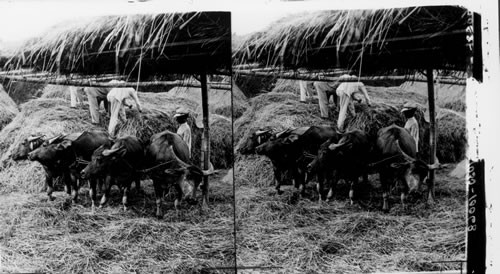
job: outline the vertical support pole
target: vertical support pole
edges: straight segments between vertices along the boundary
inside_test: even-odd
[[[209,120],[208,97],[208,90],[207,75],[205,71],[201,73],[200,78],[202,97],[202,107],[203,123],[202,146],[201,150],[202,154],[203,170],[210,170],[210,147],[209,124]],[[205,175],[203,181],[204,179],[203,185],[204,189],[203,202],[204,206],[208,206],[208,196],[209,182],[208,177],[209,176]]]
[[[436,134],[435,105],[434,84],[433,69],[429,68],[426,70],[427,75],[428,97],[429,116],[430,128],[429,140],[430,145],[429,162],[431,165],[435,163],[436,155]],[[428,199],[428,203],[433,203],[434,199],[434,180],[435,174],[434,170],[429,170],[428,181],[427,183],[429,188]]]
[[[117,49],[115,53],[115,74],[118,75],[119,75],[119,70],[120,72],[119,65],[119,49]]]

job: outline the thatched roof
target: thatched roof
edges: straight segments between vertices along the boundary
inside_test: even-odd
[[[77,73],[89,75],[112,73],[116,72],[115,58],[118,54],[119,74],[130,76],[136,79],[139,69],[141,78],[171,74],[192,74],[199,73],[204,70],[210,73],[229,69],[231,57],[230,13],[226,12],[192,12],[186,13],[108,16],[82,19],[57,25],[44,34],[28,41],[21,47],[12,62],[15,67],[21,66],[35,68],[39,70],[64,73]]]
[[[250,36],[234,53],[234,63],[238,65],[257,63],[263,66],[291,69],[305,68],[310,69],[343,68],[361,70],[362,73],[371,73],[392,72],[395,68],[403,71],[429,68],[451,70],[466,70],[466,34],[467,10],[461,7],[445,6],[398,8],[379,10],[351,10],[319,11],[292,15],[272,23],[268,29]]]

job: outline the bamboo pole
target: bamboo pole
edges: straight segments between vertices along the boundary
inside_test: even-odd
[[[85,79],[69,79],[53,78],[27,77],[16,75],[0,75],[0,79],[7,79],[21,82],[40,83],[59,85],[81,86],[90,87],[132,87],[134,88],[139,87],[162,86],[174,86],[193,87],[200,88],[202,87],[201,83],[195,82],[187,82],[182,80],[168,81],[153,81],[134,83],[130,82],[120,83],[112,83],[114,84],[107,83],[97,82],[93,80]],[[211,83],[211,87],[215,89],[231,90],[231,86],[230,83]]]
[[[210,146],[209,123],[209,119],[208,96],[208,89],[207,76],[206,71],[200,74],[201,91],[202,99],[203,128],[202,139],[202,148],[201,148],[203,163],[203,170],[210,170]],[[203,179],[204,181],[204,189],[206,194],[204,196],[204,204],[208,206],[208,196],[209,182],[208,177],[206,174]]]
[[[416,82],[427,82],[427,79],[425,77],[415,76],[371,76],[363,76],[356,79],[339,80],[339,77],[326,76],[326,75],[319,73],[309,74],[294,72],[267,72],[248,70],[234,70],[234,75],[245,75],[261,77],[274,77],[283,79],[298,80],[314,81],[333,82],[340,81],[338,82],[354,82],[361,81],[365,83],[387,80],[411,81]],[[446,84],[465,85],[465,79],[441,79],[440,82],[442,84]]]
[[[434,164],[436,157],[436,131],[435,108],[434,85],[434,80],[433,69],[429,68],[427,71],[428,100],[429,110],[430,134],[429,133],[430,143],[430,147],[429,164]],[[435,173],[433,169],[429,170],[428,181],[429,192],[428,199],[428,203],[434,203],[434,181]]]

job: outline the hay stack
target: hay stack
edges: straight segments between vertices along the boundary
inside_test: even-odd
[[[235,120],[243,115],[243,114],[249,106],[248,99],[238,86],[233,80],[232,84],[231,101],[229,104],[216,106],[213,108],[213,112],[220,115],[230,118],[232,117],[233,120]]]
[[[243,139],[247,138],[257,129],[263,127],[269,127],[278,130],[284,130],[286,128],[329,123],[320,118],[319,109],[315,104],[300,103],[297,96],[291,93],[286,92],[282,93],[275,93],[271,92],[254,98],[250,102],[251,106],[234,124],[235,139],[236,143],[241,144]]]
[[[208,102],[209,108],[213,111],[214,109],[231,105],[231,91],[229,90],[218,89],[210,88],[208,92]],[[188,87],[184,87],[175,87],[169,90],[165,95],[169,98],[183,98],[188,99],[197,103],[201,106],[202,101],[201,94],[201,88]]]
[[[435,97],[436,103],[439,107],[446,108],[459,112],[465,112],[466,106],[466,93],[465,86],[460,85],[440,84],[435,84]],[[402,89],[409,92],[418,94],[422,97],[427,98],[427,84],[420,82],[405,82],[399,87]],[[413,100],[420,103],[425,104],[427,100],[421,101]]]
[[[151,93],[139,93],[138,97],[143,105],[144,110],[142,116],[146,113],[148,118],[138,119],[140,114],[134,110],[130,111],[130,115],[135,118],[119,127],[119,132],[133,133],[135,128],[142,128],[138,135],[146,142],[152,134],[166,130],[176,132],[178,125],[173,118],[176,109],[181,106],[185,107],[191,111],[191,117],[187,120],[191,128],[193,137],[192,142],[192,155],[194,163],[200,165],[201,149],[201,138],[203,130],[196,126],[195,119],[202,114],[195,112],[201,110],[199,104],[194,101],[184,98],[175,98],[168,94],[164,93],[155,94]],[[232,166],[232,138],[231,121],[229,118],[216,114],[210,113],[210,145],[211,149],[210,154],[211,161],[215,168],[228,168]]]
[[[467,139],[466,120],[464,116],[452,110],[444,109],[440,109],[437,118],[437,157],[441,162],[452,163],[458,162],[462,160],[466,157],[467,143]]]
[[[4,80],[2,84],[9,95],[14,101],[18,105],[26,102],[33,99],[38,98],[43,95],[43,90],[46,84],[44,83],[36,83],[22,82],[16,81]]]
[[[19,111],[18,111],[16,103],[9,96],[4,89],[2,85],[0,85],[0,130],[3,128],[12,121]]]
[[[408,101],[412,101],[417,103],[423,105],[427,104],[427,94],[423,94],[419,92],[415,92],[410,89],[409,90],[401,86],[390,87],[372,86],[366,86],[369,95],[371,99],[375,102],[384,103],[393,105],[398,106],[403,104]]]
[[[329,121],[320,118],[318,104],[298,103],[298,97],[290,93],[269,93],[251,99],[251,106],[242,117],[235,121],[234,131],[235,135],[236,149],[247,140],[256,129],[263,128],[269,128],[279,131],[287,128],[314,125],[336,124],[338,114],[337,110],[331,109]],[[457,162],[465,157],[466,147],[466,137],[465,118],[450,110],[441,109],[437,118],[438,131],[437,140],[437,156],[441,162]],[[353,117],[349,115],[346,120],[346,126],[347,130],[359,129],[365,131],[370,139],[374,140],[379,129],[393,124],[404,126],[405,121],[400,111],[403,101],[401,99],[401,105],[392,105],[384,103],[379,103],[375,100],[371,107],[363,104],[355,104],[357,116]],[[242,155],[236,153],[235,172],[237,183],[242,185],[267,186],[273,177],[271,162],[265,157],[254,155]],[[428,153],[429,127],[423,117],[424,109],[420,108],[416,113],[416,117],[421,127],[419,148],[422,153],[418,156],[425,160],[429,159]]]
[[[243,75],[238,75],[235,80],[235,82],[240,89],[246,97],[251,98],[256,96],[260,94],[260,93],[272,91],[274,87],[276,80],[273,76],[263,77],[258,77]]]
[[[44,99],[40,98],[29,102],[22,105],[22,112],[5,128],[0,133],[0,153],[2,157],[0,161],[3,168],[0,173],[2,191],[6,192],[21,189],[28,192],[37,191],[44,183],[44,174],[39,164],[27,161],[17,162],[10,160],[10,156],[24,139],[32,134],[43,134],[49,137],[62,133],[64,134],[94,129],[106,130],[109,121],[102,109],[101,114],[103,118],[99,126],[93,126],[87,109],[73,109],[69,107],[69,103],[62,99]],[[139,96],[143,103],[143,113],[138,113],[135,109],[127,110],[127,122],[119,124],[117,136],[132,135],[138,137],[143,143],[147,143],[150,137],[154,134],[165,130],[176,131],[178,125],[172,118],[177,106],[183,106],[189,108],[197,105],[196,103],[186,99],[170,99],[161,94],[140,94]],[[217,115],[211,115],[211,159],[215,168],[227,168],[231,166],[232,162],[231,124],[228,119]],[[192,117],[189,122],[193,130],[193,150],[192,154],[195,164],[199,164],[202,130],[196,127]]]
[[[0,153],[2,156],[0,162],[4,168],[0,172],[1,181],[0,186],[3,192],[8,192],[20,190],[27,192],[34,192],[39,190],[44,183],[44,171],[38,163],[26,161],[20,162],[14,162],[9,158],[13,151],[24,139],[32,134],[43,134],[47,136],[53,136],[61,133],[66,134],[74,132],[82,131],[93,128],[87,111],[80,109],[72,109],[67,102],[61,99],[37,99],[21,105],[22,110],[11,123],[0,132]]]
[[[278,93],[283,92],[287,92],[295,94],[300,97],[300,90],[299,81],[294,80],[282,79],[278,79],[272,91]]]
[[[257,97],[251,100],[251,106],[240,119],[235,122],[235,141],[238,143],[237,148],[247,140],[256,129],[261,128],[271,128],[277,131],[295,127],[317,125],[333,125],[337,123],[338,111],[334,109],[330,109],[330,120],[325,120],[320,117],[319,108],[317,104],[305,103],[300,103],[296,95],[289,93],[269,93]],[[357,117],[352,117],[348,116],[346,123],[348,130],[359,129],[366,131],[373,138],[379,129],[394,123],[401,126],[404,125],[404,120],[397,108],[386,104],[382,104],[374,103],[371,108],[364,105],[356,105]],[[254,155],[244,155],[236,154],[235,171],[237,183],[243,185],[250,184],[256,186],[268,186],[273,177],[271,162],[265,157]]]
[[[347,130],[352,130],[356,129],[361,130],[367,133],[370,139],[374,140],[379,129],[394,124],[400,126],[404,126],[404,118],[400,111],[400,108],[388,104],[380,103],[373,103],[371,107],[363,104],[359,104],[355,105],[356,115],[355,117],[349,116],[346,120]],[[334,120],[338,120],[336,116]]]
[[[69,102],[70,100],[70,86],[58,85],[53,85],[49,84],[43,88],[42,94],[41,98],[58,98],[63,99]],[[85,94],[82,89],[78,89],[78,92],[83,99],[86,100],[87,98]]]
[[[249,107],[248,104],[243,102],[234,100],[232,105],[222,106],[214,109],[214,113],[220,115],[236,120],[236,119],[240,118],[247,109]]]
[[[298,97],[291,93],[286,92],[282,93],[269,93],[256,97],[251,100],[251,107],[234,123],[234,138],[237,148],[249,138],[254,131],[259,128],[271,128],[275,130],[283,130],[287,128],[304,126],[316,124],[317,125],[327,122],[320,118],[319,110],[316,105],[312,105],[298,102]],[[235,165],[235,178],[238,185],[251,185],[261,187],[265,187],[272,181],[273,175],[272,167],[271,163],[267,157],[255,155],[244,155],[236,154]]]

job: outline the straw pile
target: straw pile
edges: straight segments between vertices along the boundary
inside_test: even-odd
[[[278,79],[272,91],[278,93],[283,92],[287,92],[295,94],[300,97],[300,92],[299,81],[293,80],[282,79]]]
[[[248,109],[249,106],[248,99],[242,91],[236,84],[233,80],[232,86],[232,90],[231,94],[232,98],[232,104],[225,106],[221,106],[214,109],[214,113],[222,115],[226,117],[232,117],[233,121],[237,119],[242,116],[244,112]]]
[[[0,132],[0,154],[2,155],[0,162],[4,168],[0,172],[0,186],[3,192],[7,192],[23,190],[29,193],[38,191],[44,185],[44,171],[38,163],[32,162],[14,162],[9,158],[12,153],[24,139],[33,134],[43,134],[48,137],[54,136],[61,133],[65,134],[87,130],[93,128],[90,122],[87,111],[80,109],[73,109],[69,108],[68,103],[61,99],[37,99],[21,105],[22,110],[11,123]]]
[[[274,128],[278,131],[293,127],[331,123],[320,118],[319,109],[316,104],[308,104],[298,102],[298,98],[295,94],[283,92],[284,93],[267,93],[251,99],[250,104],[250,108],[234,123],[235,141],[240,144],[243,136],[249,137],[257,128],[264,127],[269,127]]]
[[[330,120],[325,120],[320,117],[318,104],[312,103],[302,103],[298,102],[298,97],[293,94],[284,92],[282,93],[270,93],[256,97],[251,100],[251,107],[235,123],[235,140],[237,144],[236,149],[240,147],[258,128],[270,128],[276,131],[284,130],[288,128],[315,125],[335,125],[339,112],[335,109],[330,109]],[[357,105],[356,108],[357,115],[354,117],[348,116],[346,123],[348,130],[355,129],[360,129],[366,131],[373,139],[380,128],[393,124],[404,125],[404,120],[397,108],[386,104],[373,103],[372,107],[368,107],[364,105]],[[268,186],[273,178],[272,166],[269,160],[265,157],[254,155],[241,155],[237,154],[235,165],[235,175],[239,183],[244,185],[263,186]]]
[[[439,84],[435,84],[435,95],[436,105],[442,108],[445,108],[464,113],[466,109],[466,91],[465,86],[461,85]],[[427,98],[427,84],[419,82],[406,82],[400,85],[400,89],[421,95],[423,97]],[[425,103],[426,101],[420,103]],[[461,77],[464,78],[465,76]]]
[[[335,125],[339,113],[334,109],[330,110],[330,120],[320,119],[318,105],[313,103],[300,103],[296,95],[289,93],[269,93],[257,97],[251,100],[251,106],[242,117],[235,121],[234,129],[236,150],[259,128],[268,128],[278,131],[294,127],[316,125]],[[392,104],[384,103],[385,98],[379,99],[376,93],[371,93],[373,100],[371,108],[364,104],[355,104],[356,113],[355,117],[348,115],[346,122],[347,130],[359,129],[365,131],[373,141],[379,129],[394,124],[404,127],[405,121],[400,111],[403,103],[415,98],[420,102],[421,98],[416,94],[409,96],[403,92],[399,98],[397,92],[392,92]],[[443,163],[457,162],[464,159],[467,145],[465,122],[465,118],[459,114],[450,110],[441,109],[437,117],[437,157]],[[235,174],[239,184],[265,187],[271,183],[273,177],[272,166],[268,158],[256,155],[242,155],[236,153]],[[419,148],[421,158],[426,161],[429,159],[428,152],[429,124],[423,119],[423,106],[416,114],[416,118],[421,126]]]
[[[466,119],[463,115],[454,111],[445,109],[440,109],[437,118],[437,125],[438,129],[437,140],[438,147],[437,154],[438,159],[442,162],[448,162],[456,163],[466,158],[467,140]]]
[[[13,162],[9,157],[24,139],[32,134],[43,134],[48,137],[60,134],[65,134],[93,129],[107,130],[109,120],[102,109],[100,125],[96,127],[90,123],[90,116],[87,109],[71,109],[67,100],[59,99],[44,99],[40,98],[23,104],[21,113],[5,129],[0,132],[0,152],[2,156],[0,162],[4,168],[0,173],[2,191],[7,192],[21,190],[28,192],[38,191],[44,182],[44,173],[39,164],[32,162]],[[148,144],[149,138],[154,134],[166,130],[175,132],[178,126],[173,119],[173,115],[177,106],[184,106],[188,108],[195,107],[196,103],[189,100],[180,98],[176,99],[169,98],[162,94],[139,93],[139,97],[143,104],[143,113],[138,113],[135,109],[127,110],[127,122],[118,124],[117,131],[117,136],[133,135],[138,137],[144,144]],[[215,168],[229,168],[232,164],[232,153],[231,124],[228,119],[217,115],[212,115],[210,132],[211,142],[211,161]],[[193,133],[192,156],[195,164],[199,165],[201,152],[201,138],[202,130],[197,128],[194,122],[194,117],[189,120]],[[66,92],[60,94],[65,97]]]
[[[268,92],[272,90],[274,86],[276,80],[273,76],[265,77],[257,77],[242,75],[238,75],[235,80],[235,84],[239,87],[244,95],[249,98],[253,97],[258,94],[264,92]]]
[[[38,98],[42,95],[45,84],[43,83],[33,83],[13,81],[8,80],[4,80],[2,84],[9,95],[13,99],[16,104],[21,104],[33,99]]]
[[[43,89],[41,98],[60,98],[65,100],[69,102],[70,100],[70,87],[68,86],[56,85],[47,84]],[[87,98],[83,90],[82,89],[78,89],[78,94],[79,92],[80,97],[86,100]]]
[[[0,85],[0,130],[6,126],[8,124],[9,124],[19,111],[18,111],[16,103],[13,101],[5,91],[2,85]]]

